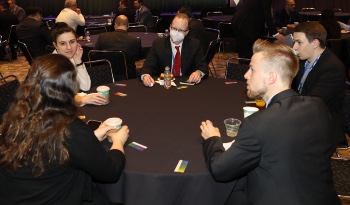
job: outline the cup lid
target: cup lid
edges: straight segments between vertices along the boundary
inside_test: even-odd
[[[96,90],[99,91],[106,91],[111,89],[107,86],[98,86]]]

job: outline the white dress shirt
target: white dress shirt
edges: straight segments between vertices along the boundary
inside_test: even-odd
[[[85,91],[86,91],[90,90],[91,84],[91,80],[89,75],[84,64],[83,64],[80,66],[76,67],[76,64],[81,62],[75,62],[72,57],[70,60],[74,66],[77,72],[77,80],[79,83],[80,90]],[[58,54],[56,50],[52,53],[54,54]]]
[[[69,8],[64,8],[57,17],[56,20],[56,22],[64,22],[66,23],[75,30],[77,29],[77,25],[84,26],[85,24],[85,19],[83,15],[81,14],[76,13],[76,12]]]

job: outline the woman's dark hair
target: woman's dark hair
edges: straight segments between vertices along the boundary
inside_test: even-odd
[[[68,149],[66,139],[69,135],[68,124],[72,122],[77,115],[78,108],[74,100],[74,97],[79,87],[76,78],[76,71],[70,60],[62,55],[56,54],[49,54],[35,59],[24,81],[19,88],[16,94],[13,102],[4,117],[2,135],[0,139],[0,167],[6,167],[14,171],[22,167],[27,167],[31,169],[34,176],[40,176],[45,170],[54,165],[65,165],[69,157]]]
[[[66,33],[70,33],[70,32],[74,34],[77,39],[77,36],[75,30],[66,23],[64,22],[58,22],[56,23],[55,23],[52,29],[53,29],[52,34],[52,38],[55,43],[56,43],[57,39],[61,34]]]

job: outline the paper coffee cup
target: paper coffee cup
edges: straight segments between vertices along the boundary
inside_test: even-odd
[[[259,110],[258,108],[254,107],[243,107],[244,114],[244,118],[245,118],[251,115]]]
[[[111,126],[115,127],[116,130],[119,130],[121,127],[122,123],[122,119],[115,117],[111,118],[108,118],[105,122],[106,127],[107,126]]]
[[[106,98],[106,104],[110,103],[109,102],[109,92],[110,88],[107,86],[98,86],[96,90],[97,90],[97,92]]]
[[[282,33],[285,34],[286,34],[287,30],[287,27],[282,27]]]

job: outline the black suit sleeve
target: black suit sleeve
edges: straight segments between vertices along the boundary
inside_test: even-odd
[[[246,119],[242,125],[237,136],[236,140],[229,149],[225,151],[222,144],[221,138],[217,137],[213,137],[208,139],[203,142],[203,146],[205,155],[205,159],[207,163],[209,169],[213,177],[217,181],[228,182],[239,178],[245,175],[250,171],[257,167],[260,161],[261,155],[261,146],[257,137],[254,129],[250,121]]]
[[[269,30],[270,35],[273,35],[278,33],[276,28],[274,24],[272,16],[271,11],[272,0],[261,0],[262,7],[264,14],[265,22]]]

